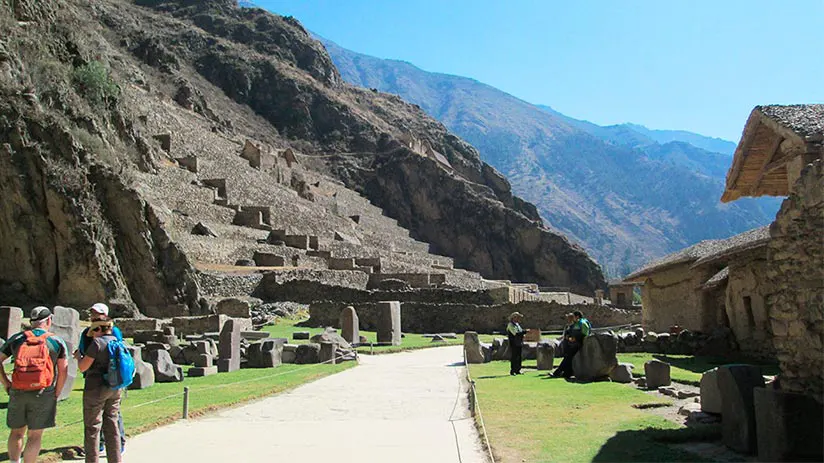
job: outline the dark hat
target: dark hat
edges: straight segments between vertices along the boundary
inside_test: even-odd
[[[52,312],[46,307],[42,306],[37,307],[33,308],[30,314],[30,321],[33,322],[40,321],[52,316]]]

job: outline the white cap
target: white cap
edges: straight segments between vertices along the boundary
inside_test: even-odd
[[[108,316],[109,312],[109,309],[107,305],[102,303],[97,303],[92,306],[91,306],[90,310],[103,315]]]

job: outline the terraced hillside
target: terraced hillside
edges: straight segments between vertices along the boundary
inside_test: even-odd
[[[490,284],[480,277],[562,286],[585,294],[605,285],[599,266],[580,248],[542,226],[534,206],[512,195],[508,181],[478,158],[478,152],[415,107],[393,96],[344,85],[322,46],[311,39],[296,20],[240,7],[231,1],[154,1],[4,0],[0,5],[0,192],[6,199],[0,209],[0,240],[9,245],[0,248],[0,296],[8,303],[24,305],[39,302],[81,306],[97,300],[108,300],[118,312],[163,316],[209,312],[210,289],[203,274],[274,272],[296,278],[330,278],[379,286],[382,279],[407,280],[406,284],[480,288]]]

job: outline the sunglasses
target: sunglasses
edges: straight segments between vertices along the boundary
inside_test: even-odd
[[[104,331],[104,328],[100,326],[94,328],[93,329],[92,327],[91,332],[100,332]]]

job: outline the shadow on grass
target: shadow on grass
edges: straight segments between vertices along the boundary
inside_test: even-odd
[[[597,455],[593,458],[592,462],[624,462],[647,461],[711,461],[684,450],[672,447],[668,444],[677,444],[689,442],[711,442],[721,440],[721,430],[720,425],[705,425],[699,427],[672,429],[663,429],[649,428],[638,430],[619,431],[602,446]]]
[[[481,380],[479,379],[488,379],[507,378],[511,376],[512,375],[506,374],[504,375],[492,375],[480,376],[475,379]]]

